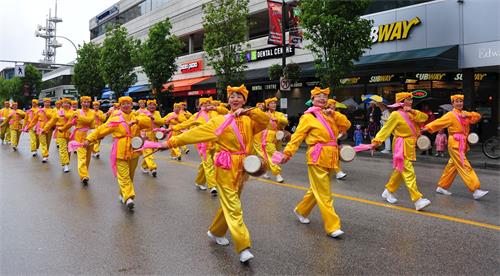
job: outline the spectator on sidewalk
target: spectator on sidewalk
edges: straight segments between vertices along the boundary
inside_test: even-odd
[[[440,129],[435,139],[436,153],[436,157],[440,156],[443,157],[444,155],[444,151],[446,150],[447,144],[447,137],[445,133],[444,129]]]
[[[363,143],[363,130],[361,129],[361,125],[357,124],[353,135],[353,139],[355,143],[355,146],[357,146]]]

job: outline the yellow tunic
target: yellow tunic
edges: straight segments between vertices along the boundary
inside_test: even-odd
[[[187,120],[185,116],[180,112],[178,113],[172,112],[167,114],[164,118],[167,122],[168,125],[173,129],[176,125],[181,123]],[[181,153],[178,147],[174,147],[170,149],[171,155],[173,158],[177,158],[181,156]],[[182,132],[179,130],[173,130],[171,136],[176,136],[180,134]]]
[[[248,115],[240,116],[234,119],[240,132],[245,145],[244,153],[236,154],[242,150],[238,139],[231,126],[228,126],[218,137],[215,133],[216,129],[225,121],[225,116],[217,116],[205,124],[194,128],[180,135],[172,137],[168,142],[170,147],[177,147],[182,145],[199,143],[204,142],[216,142],[216,156],[221,151],[226,151],[231,152],[231,169],[224,169],[218,166],[215,167],[215,175],[217,183],[217,188],[221,207],[218,211],[209,229],[215,236],[224,236],[228,228],[235,244],[235,250],[239,252],[251,246],[250,237],[248,230],[243,220],[243,214],[241,206],[240,197],[244,182],[248,175],[243,171],[242,164],[244,158],[251,150],[253,136],[267,127],[269,120],[268,115],[260,110],[254,109]]]
[[[40,108],[34,116],[32,121],[28,127],[29,130],[35,127],[35,131],[38,129],[44,130],[45,125],[54,117],[56,116],[54,109],[50,108]],[[51,131],[38,134],[38,138],[40,143],[40,147],[42,151],[42,157],[48,157],[49,153],[49,149],[52,135]]]
[[[11,133],[10,134],[10,129],[7,118],[9,114],[11,109],[9,106],[9,108],[3,107],[5,108],[0,109],[0,119],[1,117],[3,121],[0,122],[0,139],[4,141],[5,142],[9,142]]]
[[[153,130],[153,129],[158,128],[159,128],[164,125],[166,120],[162,118],[159,112],[155,110],[152,114],[151,124],[151,128],[145,130],[145,134],[148,140],[153,141],[157,141],[157,139]],[[150,153],[154,152],[153,151],[153,149],[147,149],[142,152],[144,157],[143,161],[141,165],[142,168],[151,170],[152,171],[157,169],[157,165],[154,161],[154,155]],[[141,113],[144,115],[149,114],[151,114],[149,111]]]
[[[56,127],[55,134],[56,138],[56,142],[59,147],[59,152],[60,162],[62,166],[68,165],[70,161],[70,157],[68,151],[67,146],[70,134],[69,129],[63,130],[66,125],[73,117],[73,111],[69,108],[65,109],[61,107],[56,113],[49,121],[44,127],[44,131],[47,133],[51,132],[52,128]]]
[[[36,152],[39,146],[39,141],[38,136],[35,132],[35,130],[31,126],[35,116],[39,110],[38,106],[34,107],[33,107],[26,112],[27,116],[24,121],[24,123],[23,128],[29,131],[30,139],[30,144],[31,152]]]
[[[103,124],[106,120],[106,116],[103,112],[102,110],[94,110],[95,114],[95,122],[93,127],[96,128]],[[96,142],[95,142],[93,146],[92,147],[92,152],[97,153],[101,152],[100,151],[100,140]]]
[[[11,141],[12,147],[17,147],[19,140],[21,132],[21,129],[22,125],[21,120],[26,117],[26,113],[24,111],[17,109],[16,110],[12,109],[11,109],[9,114],[5,122],[7,122],[10,126],[11,137]]]

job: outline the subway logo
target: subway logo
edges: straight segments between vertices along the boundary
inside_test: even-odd
[[[373,27],[372,27],[370,36],[373,43],[378,43],[390,41],[397,40],[407,39],[410,31],[413,27],[420,24],[422,22],[417,16],[409,21],[406,20],[402,21],[394,22],[389,24],[385,24]]]

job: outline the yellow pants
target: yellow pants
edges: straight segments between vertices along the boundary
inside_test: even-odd
[[[273,154],[277,151],[276,146],[275,144],[271,142],[267,142],[265,149],[266,149],[266,154],[264,154],[262,145],[259,141],[259,143],[254,142],[254,146],[253,148],[257,154],[265,160],[267,164],[269,171],[270,169],[273,175],[277,175],[281,173],[281,167],[277,164],[272,163],[271,160]],[[266,155],[267,153],[267,157],[266,159]]]
[[[197,177],[196,175],[195,183],[199,185],[203,185],[206,183],[208,188],[210,189],[214,187],[216,187],[215,170],[214,163],[214,152],[212,151],[208,151],[207,149],[207,156],[206,160],[204,160],[200,153],[200,159],[202,160],[199,165],[198,170]]]
[[[338,173],[343,170],[341,169],[340,164],[340,158],[336,158],[338,159],[334,162],[333,169],[335,173]]]
[[[217,212],[215,218],[208,230],[216,236],[223,237],[228,229],[229,229],[232,239],[234,243],[236,252],[240,252],[243,250],[251,247],[250,234],[243,220],[243,213],[240,198],[243,186],[243,182],[249,177],[241,171],[238,172],[238,169],[226,170],[216,167],[215,172],[217,184],[218,195],[220,203],[220,207]]]
[[[333,200],[330,187],[330,179],[333,170],[318,166],[312,165],[308,165],[308,174],[311,187],[308,190],[300,203],[296,206],[295,211],[305,217],[308,217],[310,213],[316,204],[318,205],[323,221],[325,231],[329,234],[341,228],[341,222],[339,217],[336,213],[333,206]]]
[[[480,188],[480,182],[475,172],[466,157],[464,155],[464,165],[462,166],[459,155],[459,151],[456,149],[449,148],[448,151],[450,155],[450,158],[448,162],[438,183],[438,186],[444,189],[448,189],[452,184],[458,172],[464,183],[471,192],[474,192],[475,190]]]
[[[170,151],[171,157],[176,157],[174,158],[181,156],[181,153],[178,147],[174,148],[171,148]]]
[[[29,130],[30,140],[31,153],[32,152],[36,152],[39,147],[39,141],[38,136],[33,129]]]
[[[91,158],[91,152],[90,148],[82,147],[81,147],[77,149],[77,157],[78,171],[80,178],[80,179],[87,178],[89,177],[88,170]]]
[[[116,159],[117,165],[117,178],[120,191],[120,195],[122,196],[124,203],[129,198],[135,198],[135,194],[133,181],[134,175],[138,162],[138,158],[134,158],[129,160]]]
[[[18,145],[21,134],[22,133],[21,130],[16,130],[12,129],[10,130],[11,136],[11,143],[12,147],[17,147]]]
[[[157,169],[157,165],[154,161],[154,155],[149,153],[153,153],[153,149],[147,149],[142,152],[143,156],[145,156],[149,154],[151,154],[148,156],[143,158],[143,160],[141,164],[141,167],[144,169],[149,169],[150,171],[155,170]]]
[[[404,168],[402,172],[394,170],[388,182],[385,187],[389,192],[393,193],[397,191],[400,185],[401,181],[404,181],[406,185],[412,201],[414,202],[423,197],[423,196],[419,191],[417,186],[415,172],[411,161],[405,158],[404,163]]]
[[[40,147],[42,152],[42,157],[48,157],[49,155],[49,150],[52,136],[52,132],[48,133],[44,133],[40,134],[38,138],[40,143]]]
[[[0,139],[5,142],[9,142],[10,141],[11,133],[10,129],[10,125],[6,123],[5,125],[0,128]]]
[[[68,144],[68,139],[64,138],[57,138],[56,141],[57,145],[59,145],[59,154],[60,162],[62,166],[67,165],[69,165],[70,161],[70,157],[67,146]]]
[[[101,140],[97,140],[91,147],[92,147],[92,152],[95,153],[99,153],[100,151],[100,146]]]

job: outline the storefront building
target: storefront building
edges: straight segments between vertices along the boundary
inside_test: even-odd
[[[334,88],[334,95],[340,102],[351,99],[359,104],[362,94],[379,94],[391,102],[396,92],[404,90],[413,91],[420,97],[415,102],[420,105],[427,104],[434,109],[449,102],[449,96],[459,91],[466,95],[466,106],[480,111],[486,119],[485,134],[493,133],[499,121],[500,22],[497,12],[500,8],[500,1],[484,0],[437,0],[433,1],[403,1],[410,6],[399,7],[401,1],[375,1],[364,18],[374,20],[371,35],[373,45],[355,64],[355,69],[350,76],[344,76],[341,87]],[[172,30],[185,44],[182,55],[178,59],[179,70],[165,87],[171,101],[187,100],[189,107],[193,110],[197,97],[215,94],[216,79],[214,72],[207,64],[205,54],[202,50],[204,33],[202,25],[202,4],[209,1],[150,0],[142,1],[122,0],[109,9],[90,20],[91,37],[93,42],[101,42],[105,39],[102,30],[107,22],[120,24],[126,27],[133,37],[146,39],[149,27],[169,16],[173,26]],[[287,47],[287,63],[297,63],[302,69],[301,79],[292,84],[289,92],[279,92],[279,81],[269,79],[269,67],[275,64],[281,64],[281,47],[268,45],[269,21],[266,0],[251,0],[249,4],[250,22],[258,22],[249,32],[248,66],[245,76],[245,83],[250,90],[249,105],[276,95],[281,97],[281,106],[289,116],[296,116],[305,109],[304,103],[308,100],[310,90],[318,83],[314,73],[313,56],[309,50]]]

